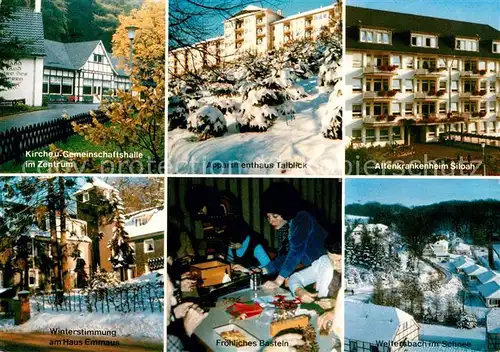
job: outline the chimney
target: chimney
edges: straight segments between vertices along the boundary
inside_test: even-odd
[[[35,0],[35,5],[34,12],[36,12],[40,13],[41,11],[41,4],[42,0]]]
[[[278,9],[277,12],[278,15],[282,16],[282,9]]]

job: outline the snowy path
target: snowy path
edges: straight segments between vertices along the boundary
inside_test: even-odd
[[[296,110],[295,118],[290,121],[279,120],[265,133],[241,133],[237,131],[235,119],[231,117],[227,118],[228,131],[224,136],[203,141],[197,141],[193,134],[185,130],[177,129],[168,133],[168,140],[169,172],[177,174],[274,174],[297,175],[341,175],[343,170],[344,150],[342,141],[326,139],[321,132],[321,118],[318,113],[328,103],[328,93],[311,90],[312,95],[294,103]],[[292,167],[288,168],[281,168],[278,162],[297,162],[296,166],[306,164],[305,168]],[[251,164],[244,168],[241,163],[259,163],[259,165]]]

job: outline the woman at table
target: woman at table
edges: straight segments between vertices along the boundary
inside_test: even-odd
[[[243,272],[248,272],[255,268],[261,268],[269,264],[271,260],[268,255],[266,249],[266,241],[261,235],[252,230],[250,226],[242,219],[238,219],[231,222],[226,228],[224,232],[228,238],[229,242],[227,258],[233,264],[231,269]]]
[[[191,337],[195,330],[208,315],[208,313],[204,313],[200,307],[192,303],[183,303],[178,305],[174,295],[174,287],[167,272],[166,304],[167,322],[167,352],[174,352],[204,350],[203,346],[198,346],[194,345],[189,341],[192,341]],[[286,334],[273,339],[277,346],[270,346],[263,349],[263,352],[290,352],[295,351],[294,346],[299,346],[304,344],[302,336],[298,334]],[[182,327],[177,324],[182,318],[183,322]],[[279,347],[281,344],[288,347]]]
[[[271,185],[263,194],[261,207],[269,222],[273,228],[278,231],[286,224],[290,225],[287,239],[288,243],[288,252],[280,253],[267,265],[263,269],[263,273],[271,275],[277,274],[277,277],[273,280],[266,282],[263,287],[266,289],[273,289],[281,286],[284,282],[296,269],[298,265],[309,266],[318,258],[325,254],[324,241],[327,236],[327,232],[324,228],[312,214],[306,210],[307,206],[300,198],[297,192],[291,184],[284,182],[279,182]]]
[[[327,253],[315,261],[308,267],[290,276],[289,281],[289,288],[293,295],[299,298],[305,303],[310,303],[319,298],[324,298],[318,302],[326,311],[318,320],[318,328],[332,331],[335,324],[334,318],[339,315],[333,306],[333,298],[337,303],[342,305],[343,301],[339,295],[341,291],[342,273],[342,255],[341,248],[340,229],[338,229],[338,234],[330,234],[325,241],[325,248]],[[305,287],[315,283],[317,293],[312,293],[306,290]]]

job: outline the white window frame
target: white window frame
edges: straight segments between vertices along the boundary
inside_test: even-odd
[[[82,197],[82,203],[86,203],[90,200],[90,196],[89,192],[83,192]]]
[[[156,250],[155,249],[154,239],[146,239],[143,241],[144,253],[152,253]],[[152,250],[148,250],[149,244],[150,243],[152,247]]]
[[[495,53],[500,54],[500,42],[494,41],[493,40],[492,47],[492,52]],[[496,47],[496,51],[495,49]]]
[[[364,28],[360,28],[360,34],[359,38],[360,42],[370,43],[377,44],[382,44],[391,45],[392,43],[392,32],[385,30],[379,30]],[[368,38],[369,34],[371,35],[371,39]]]
[[[477,39],[469,39],[461,38],[457,37],[456,39],[455,37],[455,48],[456,50],[465,51],[475,51],[475,52],[479,51],[479,40]],[[462,43],[464,47],[462,49]]]
[[[412,33],[411,36],[410,42],[410,46],[417,47],[435,48],[439,48],[438,43],[438,37],[435,35],[428,35],[416,33]],[[430,45],[426,45],[427,39],[430,39]],[[415,38],[416,40],[416,44],[413,44],[413,39]]]

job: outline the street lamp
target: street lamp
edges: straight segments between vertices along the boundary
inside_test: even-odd
[[[487,143],[483,142],[481,144],[482,149],[483,161],[483,176],[486,176],[486,172],[485,157],[485,148],[486,144]]]
[[[133,49],[133,40],[134,40],[136,35],[136,31],[138,28],[138,27],[131,25],[127,27],[126,28],[128,32],[128,36],[130,43],[130,50],[129,65],[130,71],[132,74],[132,69]]]

